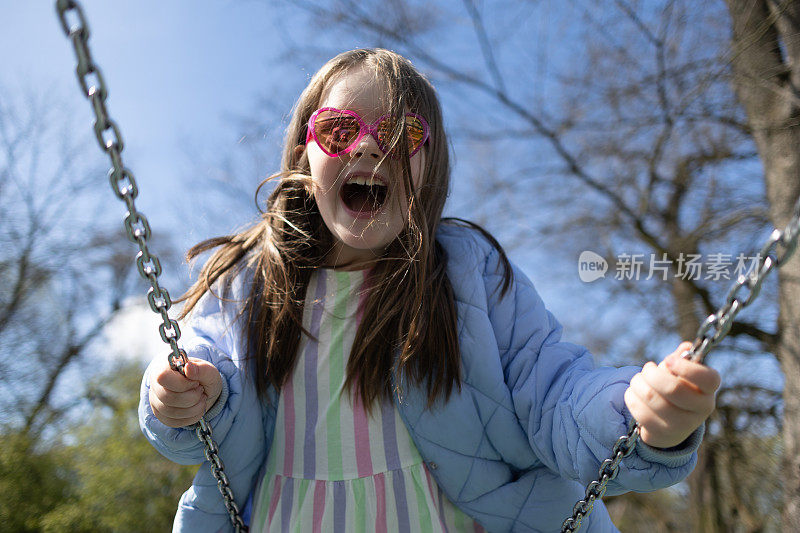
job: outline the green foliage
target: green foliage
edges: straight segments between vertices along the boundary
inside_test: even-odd
[[[0,523],[5,531],[21,532],[38,531],[42,518],[61,503],[71,497],[71,488],[63,459],[57,450],[43,453],[35,450],[32,442],[27,436],[18,432],[3,430],[2,435],[0,453],[0,492],[3,496],[3,501],[0,507]]]
[[[26,436],[11,432],[3,432],[3,454],[0,458],[0,493],[4,494],[4,505],[0,507],[0,520],[4,531],[15,532],[35,531],[54,532],[108,532],[170,531],[179,495],[189,486],[196,467],[187,467],[174,464],[159,455],[141,435],[136,418],[137,391],[142,372],[141,366],[128,364],[115,369],[111,374],[95,381],[90,390],[94,406],[82,424],[71,429],[57,443],[49,443],[45,451],[37,452]]]
[[[729,533],[776,533],[781,531],[782,445],[780,434],[759,435],[736,430],[729,431],[724,429],[708,432],[701,448],[698,466],[686,482],[671,488],[650,493],[629,493],[604,499],[616,527],[623,533],[643,531],[642,524],[647,524],[648,533],[720,532]]]

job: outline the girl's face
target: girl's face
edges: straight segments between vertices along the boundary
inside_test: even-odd
[[[384,154],[373,136],[368,134],[363,137],[351,152],[335,157],[328,156],[313,140],[306,145],[313,185],[313,194],[324,222],[334,238],[334,247],[328,257],[327,264],[333,266],[375,258],[381,255],[389,243],[393,241],[404,227],[408,211],[408,202],[402,181],[402,172],[400,162]],[[360,68],[354,68],[335,78],[323,93],[318,108],[329,107],[356,112],[366,123],[372,123],[389,111],[383,83],[370,71]],[[425,163],[425,146],[409,159],[414,190],[418,190]],[[386,190],[374,187],[379,183],[385,184]],[[366,187],[372,178],[373,188]],[[374,196],[366,193],[370,190],[375,191]],[[304,146],[297,146],[298,154]]]

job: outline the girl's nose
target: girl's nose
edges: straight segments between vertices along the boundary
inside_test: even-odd
[[[382,153],[375,139],[372,134],[367,134],[361,139],[352,153],[356,157],[361,157],[370,156],[378,160],[381,157]]]

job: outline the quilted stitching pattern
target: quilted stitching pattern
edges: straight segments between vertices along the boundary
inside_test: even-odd
[[[621,391],[608,385],[627,382],[634,369],[594,369],[592,357],[581,347],[560,341],[561,327],[544,306],[530,281],[515,267],[515,282],[509,293],[500,300],[499,289],[502,279],[497,251],[480,237],[463,230],[447,228],[439,236],[449,255],[448,273],[456,293],[464,374],[462,394],[473,398],[468,406],[452,400],[442,411],[427,412],[415,410],[416,393],[400,409],[412,412],[410,428],[423,456],[434,459],[440,467],[433,474],[446,494],[482,521],[490,530],[536,531],[536,523],[545,530],[556,530],[584,488],[568,479],[587,479],[594,475],[620,433],[624,432],[626,422],[621,405]],[[683,466],[667,475],[664,468],[632,457],[632,473],[644,466],[645,476],[633,476],[628,481],[639,488],[643,482],[652,490],[690,472],[691,454],[687,452]],[[615,530],[601,508],[592,515],[590,531]],[[476,444],[474,457],[462,457],[466,449],[456,443],[468,442],[475,447],[475,434],[487,436]],[[455,419],[459,421],[457,428],[441,425]],[[560,494],[565,497],[552,501],[551,494]],[[497,494],[514,495],[497,501]],[[451,470],[460,475],[446,475]],[[617,485],[617,490],[631,487]]]
[[[447,496],[491,531],[555,531],[583,491],[581,484],[567,479],[584,479],[593,474],[631,418],[623,408],[622,393],[633,369],[594,370],[591,356],[583,348],[560,341],[561,327],[545,308],[530,281],[515,267],[515,282],[505,298],[498,297],[501,278],[498,253],[474,231],[445,225],[436,236],[448,253],[448,274],[456,299],[464,382],[461,391],[428,411],[425,393],[404,383],[404,401],[397,406],[424,460],[439,464],[431,473]],[[221,450],[238,501],[245,498],[255,482],[272,438],[277,392],[270,391],[273,402],[262,404],[257,400],[252,383],[243,377],[236,301],[246,293],[249,276],[237,275],[227,303],[211,297],[203,298],[183,336],[197,347],[191,354],[213,361],[224,375],[231,393],[219,416],[212,421],[215,437],[222,440]],[[623,470],[612,490],[650,490],[676,482],[692,469],[697,438],[681,453],[666,456],[644,448],[647,460],[635,454],[623,462]],[[181,501],[175,527],[176,531],[212,531],[230,529],[212,477],[205,466]],[[166,428],[147,412],[148,377],[144,377],[139,419],[147,436],[162,453],[173,460],[194,461],[201,457],[186,431]],[[601,502],[589,518],[587,530],[602,533],[616,531]]]

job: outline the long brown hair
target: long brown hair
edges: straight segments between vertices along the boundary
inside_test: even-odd
[[[287,132],[280,171],[262,182],[255,195],[267,182],[278,180],[257,223],[237,234],[209,239],[192,247],[187,254],[189,261],[205,251],[218,248],[203,266],[198,281],[180,298],[186,302],[180,317],[185,317],[218,279],[225,287],[241,268],[252,268],[254,280],[242,309],[247,321],[244,349],[253,360],[257,389],[263,397],[269,385],[280,388],[292,374],[302,334],[311,335],[301,326],[306,291],[312,271],[324,265],[335,240],[324,223],[312,194],[310,170],[306,153],[294,150],[305,143],[306,123],[319,104],[326,88],[340,75],[355,67],[370,69],[385,82],[390,111],[398,126],[392,136],[393,145],[399,152],[404,187],[409,207],[405,227],[379,258],[371,262],[365,285],[368,289],[346,371],[346,387],[360,395],[363,405],[371,407],[378,398],[392,398],[391,379],[400,375],[427,389],[429,406],[439,397],[448,398],[454,388],[460,389],[460,361],[454,295],[446,273],[447,255],[435,238],[449,188],[450,172],[448,146],[438,101],[432,85],[402,56],[383,49],[358,49],[335,56],[316,73],[296,103]],[[413,187],[402,122],[407,109],[425,117],[430,126],[425,165],[418,188]],[[460,221],[479,230],[499,251],[504,267],[503,294],[511,284],[511,269],[501,247],[488,233],[472,223]]]

